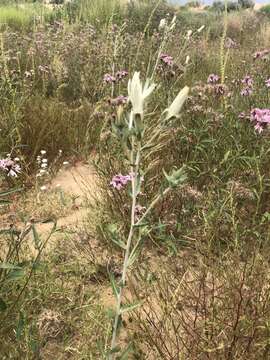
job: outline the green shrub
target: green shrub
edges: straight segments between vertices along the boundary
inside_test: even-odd
[[[266,5],[262,7],[261,7],[259,11],[261,13],[265,15],[270,17],[270,5]]]
[[[255,3],[254,2],[253,0],[238,0],[238,3],[241,8],[246,9],[250,8],[254,8]]]

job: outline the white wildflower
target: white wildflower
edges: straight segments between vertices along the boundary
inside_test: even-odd
[[[139,72],[135,72],[132,79],[128,81],[128,91],[129,99],[132,104],[133,110],[134,115],[138,114],[143,115],[143,109],[144,101],[153,91],[156,85],[154,84],[150,84],[150,80],[148,78],[146,81],[143,87],[141,80],[140,82],[140,74]]]
[[[179,114],[184,103],[187,98],[189,91],[189,87],[187,86],[185,86],[179,93],[174,100],[170,106],[165,110],[166,114],[166,120],[168,120],[173,117],[179,118]]]
[[[161,30],[166,27],[167,23],[166,18],[165,20],[164,18],[160,20],[159,27],[158,26],[159,30]]]

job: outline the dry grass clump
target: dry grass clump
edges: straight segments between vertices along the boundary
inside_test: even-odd
[[[151,285],[143,282],[143,286],[135,286],[132,291],[139,296],[142,306],[136,313],[136,345],[142,349],[145,357],[151,359],[157,358],[172,360],[177,358],[202,359],[268,359],[269,351],[268,341],[269,333],[268,325],[270,313],[269,301],[270,291],[268,282],[269,276],[267,259],[254,250],[253,256],[236,253],[228,253],[221,259],[208,258],[204,255],[194,254],[176,258],[162,271],[155,271]]]

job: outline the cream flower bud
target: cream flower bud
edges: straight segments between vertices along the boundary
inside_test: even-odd
[[[205,27],[205,25],[202,25],[198,30],[197,28],[197,32],[200,33]]]
[[[144,101],[153,91],[156,85],[154,84],[150,84],[149,80],[148,78],[143,86],[140,80],[140,74],[139,72],[135,72],[132,79],[128,81],[128,92],[129,100],[132,104],[133,115],[137,115],[138,114],[143,115],[143,109]]]
[[[193,32],[192,30],[188,30],[187,33],[186,37],[188,40],[191,36]]]
[[[165,20],[164,18],[160,20],[159,27],[158,27],[160,31],[161,29],[162,31],[163,27],[164,29],[167,24],[166,18]]]
[[[178,94],[170,106],[165,110],[166,114],[166,120],[168,120],[173,117],[174,117],[178,118],[182,107],[187,98],[189,91],[189,87],[187,86],[185,86]]]

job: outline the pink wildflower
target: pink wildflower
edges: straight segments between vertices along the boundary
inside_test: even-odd
[[[131,180],[131,176],[129,175],[125,175],[120,174],[113,176],[112,180],[109,184],[118,190],[122,190],[120,189],[127,184],[129,180],[130,182]]]
[[[220,78],[218,75],[214,74],[210,74],[208,77],[207,82],[209,84],[214,84],[218,82]]]

